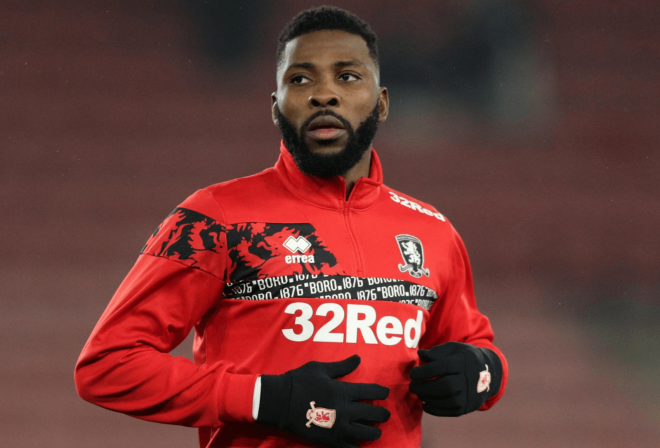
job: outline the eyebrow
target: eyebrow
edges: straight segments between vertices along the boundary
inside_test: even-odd
[[[332,65],[336,68],[339,68],[351,66],[365,66],[365,64],[359,61],[353,60],[346,61],[337,61]],[[286,70],[296,69],[297,68],[308,69],[312,69],[316,68],[316,64],[309,62],[302,62],[300,63],[294,63],[288,66]]]
[[[350,60],[348,61],[338,61],[333,64],[336,67],[359,66],[365,66],[365,64],[359,61],[354,60]]]

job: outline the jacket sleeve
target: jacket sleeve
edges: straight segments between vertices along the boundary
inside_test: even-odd
[[[501,361],[503,370],[501,386],[497,394],[489,398],[479,410],[486,410],[492,407],[501,397],[505,390],[508,378],[508,365],[506,359],[500,350],[493,344],[494,334],[488,318],[479,312],[477,308],[470,264],[464,244],[457,232],[452,227],[452,240],[450,244],[449,264],[451,273],[448,278],[448,283],[441,297],[437,300],[430,313],[430,318],[424,335],[420,342],[420,348],[426,349],[451,341],[466,343],[482,348],[488,348],[497,354]]]
[[[76,388],[82,398],[100,406],[145,420],[189,426],[219,426],[223,420],[252,421],[252,396],[256,375],[239,373],[231,362],[223,360],[208,366],[201,351],[195,363],[183,357],[173,357],[168,353],[182,342],[194,326],[203,324],[205,315],[212,312],[222,295],[225,258],[222,226],[215,220],[204,214],[212,199],[206,192],[194,196],[175,210],[152,235],[135,264],[113,297],[91,334],[78,360],[75,371]]]

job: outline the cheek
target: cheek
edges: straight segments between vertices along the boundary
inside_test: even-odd
[[[377,96],[375,96],[370,92],[361,92],[353,97],[350,118],[348,117],[352,124],[356,127],[370,115],[377,102]]]
[[[281,113],[286,117],[288,121],[298,129],[304,121],[305,111],[305,104],[307,103],[299,98],[292,97],[291,95],[284,95],[279,98],[277,104]]]

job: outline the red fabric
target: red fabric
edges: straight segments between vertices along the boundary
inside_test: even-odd
[[[453,340],[493,349],[502,359],[504,378],[500,392],[481,408],[490,408],[504,392],[508,371],[506,361],[494,344],[489,320],[477,310],[468,258],[463,244],[453,227],[432,207],[384,186],[379,158],[373,150],[370,176],[359,180],[346,201],[344,179],[323,180],[301,174],[284,146],[275,167],[253,176],[211,186],[192,195],[159,226],[97,324],[78,361],[75,374],[77,389],[84,400],[146,420],[200,427],[200,447],[251,446],[310,446],[307,442],[288,433],[252,422],[252,389],[258,374],[280,374],[312,360],[338,361],[356,353],[363,359],[357,370],[341,380],[356,382],[374,382],[390,387],[390,398],[378,403],[392,412],[389,422],[380,425],[384,435],[373,446],[419,447],[421,440],[421,403],[408,389],[410,369],[418,364],[417,350]],[[194,362],[167,354],[195,328]],[[421,244],[405,246],[423,255],[422,264],[411,267],[396,236],[414,236]],[[422,290],[429,301],[406,303],[408,292]],[[356,282],[363,283],[358,297],[353,289],[350,298],[321,298],[325,295],[345,295]],[[376,279],[394,279],[405,290]],[[273,282],[291,282],[300,278],[297,288],[291,283],[273,287]],[[320,291],[324,294],[296,296],[301,291]],[[278,292],[267,298],[266,286]],[[385,295],[387,291],[401,292],[394,298]],[[421,340],[415,331],[416,321],[421,329]]]

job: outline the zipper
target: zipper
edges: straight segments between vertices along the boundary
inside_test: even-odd
[[[349,199],[345,200],[343,209],[344,219],[347,231],[350,237],[351,241],[353,245],[356,262],[356,271],[357,276],[363,276],[363,270],[362,261],[357,241],[350,224],[350,215],[349,217],[350,209],[349,204],[350,198],[349,194]],[[355,189],[356,185],[351,193],[352,194]]]

